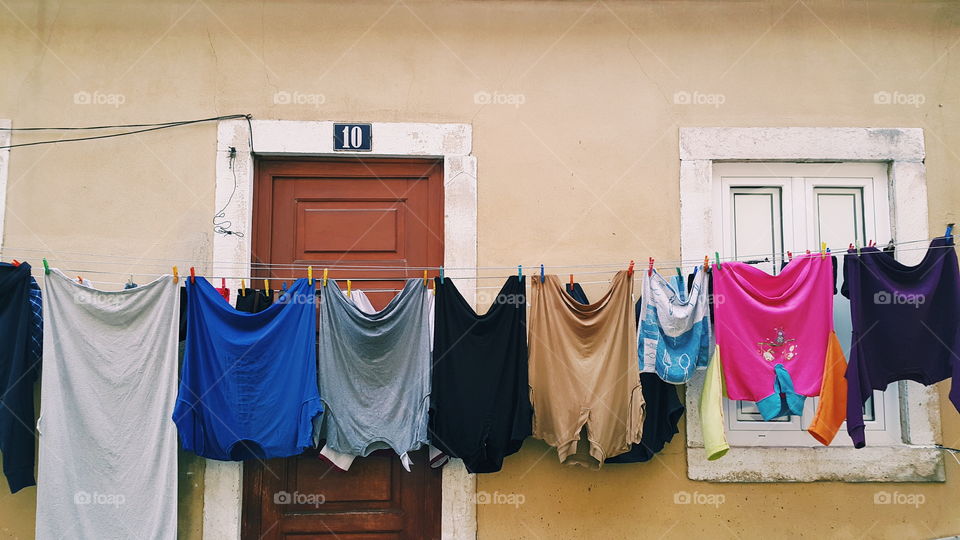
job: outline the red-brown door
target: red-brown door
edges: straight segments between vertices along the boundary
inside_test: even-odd
[[[330,266],[329,279],[351,279],[353,288],[372,290],[399,289],[407,277],[422,278],[422,271],[377,270],[376,266],[440,266],[443,254],[442,162],[438,160],[386,159],[350,159],[261,159],[257,164],[254,209],[253,263],[255,275],[272,279],[272,289],[296,277],[306,277],[306,270],[292,267],[257,270],[256,263],[313,265],[315,279],[322,277],[324,266]],[[313,451],[297,457],[259,462],[255,460],[244,462],[243,538],[340,538],[345,539],[440,538],[440,470],[430,469],[425,451],[416,452],[412,472],[406,472],[393,452],[380,451],[355,461],[348,473],[332,468]],[[376,308],[381,309],[396,293],[371,291],[368,295]],[[357,267],[349,270],[332,268],[344,264]]]

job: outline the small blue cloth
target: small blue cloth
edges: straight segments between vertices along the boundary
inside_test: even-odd
[[[789,373],[782,364],[775,364],[775,370],[774,393],[756,403],[757,408],[765,421],[769,421],[779,417],[791,415],[802,415],[805,400],[805,396],[795,392],[794,385]]]
[[[316,301],[313,286],[305,279],[298,279],[277,302],[259,313],[246,313],[235,310],[205,278],[196,277],[196,283],[186,278],[188,323],[181,383],[173,416],[184,447],[203,457],[220,460],[268,459],[299,454],[312,445],[312,421],[322,410],[317,383],[316,360]]]

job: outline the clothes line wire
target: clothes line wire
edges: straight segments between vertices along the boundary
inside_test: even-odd
[[[323,269],[343,271],[383,272],[397,271],[405,272],[440,271],[440,266],[418,267],[344,264],[316,265],[282,263],[278,264],[260,263],[213,263],[212,265],[227,270],[249,270],[253,272],[287,270],[305,272],[309,265],[321,273]],[[125,265],[178,267],[185,262],[181,259],[145,259],[125,256],[103,255],[85,252],[66,252],[62,253],[98,258],[130,259],[126,260],[93,260],[49,258],[48,261],[64,264]],[[575,270],[575,275],[605,274],[627,268],[625,263],[546,266],[552,274],[557,270]],[[668,270],[672,267],[682,267],[698,266],[703,263],[703,259],[681,260],[655,260],[655,269]],[[476,267],[444,267],[444,271],[483,270],[515,270],[516,266],[480,266]],[[32,248],[19,248],[3,247],[0,254],[27,252],[42,254],[51,251]],[[758,254],[735,257],[721,257],[721,262],[740,261],[768,257],[772,254]],[[896,249],[899,253],[933,249],[954,249],[955,245],[937,247],[919,246]],[[523,265],[523,274],[528,275],[539,274],[539,264]],[[128,271],[109,271],[82,270],[78,272],[131,275]],[[259,276],[227,276],[213,275],[214,278],[237,279],[264,279]],[[929,243],[932,239],[896,242],[893,246],[906,246],[920,242]],[[456,279],[492,279],[505,277],[499,276],[465,276]],[[372,280],[419,278],[416,274],[394,278],[357,278]],[[644,260],[635,263],[635,271],[649,268]],[[155,273],[132,273],[138,276],[158,276],[168,272]],[[831,250],[831,255],[843,255],[848,249],[844,247],[840,250]],[[294,279],[304,276],[282,277],[273,276],[266,279]],[[581,271],[578,269],[595,269],[599,268],[609,269],[596,271]],[[205,260],[198,265],[205,268],[211,264]],[[793,255],[798,258],[806,254],[799,251]],[[710,265],[715,264],[715,258],[709,258]],[[812,256],[819,253],[819,249],[811,252]],[[784,260],[786,256],[779,256],[775,259]],[[869,255],[874,252],[867,252],[862,255]],[[877,245],[880,249],[886,245]],[[183,268],[188,271],[189,265]]]
[[[148,124],[128,124],[81,127],[52,127],[0,128],[0,130],[9,131],[93,131],[109,129],[123,129],[135,127],[139,129],[103,135],[96,135],[81,137],[54,139],[0,146],[0,150],[41,145],[94,140],[111,138],[195,124],[224,120],[245,118],[249,124],[252,116],[248,114],[234,114],[200,119]],[[250,148],[252,153],[252,129],[250,139]]]

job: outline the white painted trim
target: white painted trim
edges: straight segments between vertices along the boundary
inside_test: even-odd
[[[0,151],[0,249],[2,249],[4,242],[4,231],[6,202],[9,165],[11,152],[10,149],[4,149]],[[11,144],[12,134],[8,129],[12,127],[12,123],[10,119],[0,119],[0,146],[7,146]]]
[[[373,123],[373,152],[354,153],[333,152],[332,122],[252,120],[253,144],[258,155],[348,156],[359,155],[370,157],[436,157],[444,159],[444,265],[451,268],[475,268],[477,264],[477,161],[470,153],[472,148],[472,126],[467,124],[401,123]],[[228,200],[234,187],[234,176],[227,159],[229,146],[238,149],[235,164],[237,186],[224,217],[232,222],[232,229],[244,233],[243,237],[214,235],[212,274],[233,275],[251,260],[253,177],[253,157],[250,153],[248,127],[246,120],[229,120],[219,122],[217,140],[215,209],[220,210]],[[205,539],[234,540],[240,537],[242,493],[242,464],[207,460],[205,472],[203,534]],[[476,477],[468,473],[461,460],[451,460],[442,472],[442,537],[446,539],[475,539],[477,528],[475,503]],[[448,270],[449,276],[474,277],[476,270]],[[476,290],[468,288],[461,291],[469,302],[475,304]],[[228,287],[238,288],[239,282],[231,282]]]
[[[690,128],[680,128],[681,260],[693,259],[712,252],[716,228],[713,216],[713,162],[718,161],[873,161],[888,163],[891,224],[893,238],[900,241],[928,238],[927,194],[925,176],[923,130],[918,128]],[[701,369],[686,388],[688,477],[692,479],[722,482],[801,482],[827,480],[898,482],[941,482],[946,479],[941,451],[924,447],[940,442],[939,396],[936,389],[911,382],[899,382],[901,427],[904,444],[900,446],[869,446],[863,449],[832,448],[733,447],[725,457],[709,462],[704,457],[699,405],[704,373]],[[907,264],[915,264],[923,255],[922,251],[900,253],[897,257]]]

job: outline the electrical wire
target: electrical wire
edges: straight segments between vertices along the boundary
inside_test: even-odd
[[[32,146],[103,139],[111,138],[201,123],[224,120],[246,118],[249,127],[251,116],[247,114],[234,114],[200,119],[150,124],[135,124],[77,127],[52,127],[0,128],[0,130],[11,131],[92,131],[110,129],[143,128],[118,133],[62,139],[56,139],[0,146],[0,150]],[[250,136],[252,152],[252,130]]]

